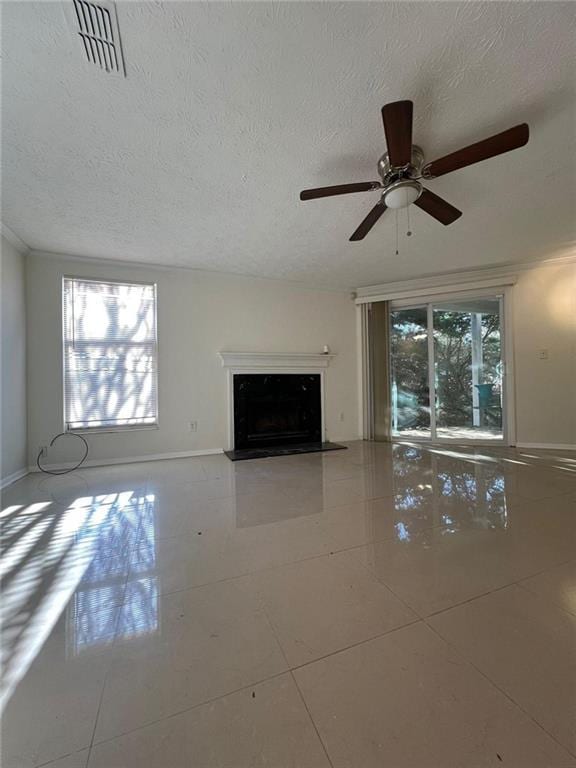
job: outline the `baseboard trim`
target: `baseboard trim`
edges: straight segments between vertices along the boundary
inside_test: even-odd
[[[540,449],[557,450],[576,451],[576,444],[564,444],[542,443],[531,443],[517,442],[516,445],[517,448],[528,449]]]
[[[26,467],[5,477],[0,480],[0,489],[2,489],[24,477],[29,474],[29,468]]]
[[[136,463],[183,458],[206,456],[211,455],[222,454],[224,449],[220,448],[213,448],[193,451],[171,452],[163,453],[112,459],[96,459],[88,460],[82,464],[82,468],[108,466],[122,464]],[[56,471],[73,467],[75,463],[69,462],[70,463],[52,464],[45,465],[46,470]],[[38,473],[40,471],[36,465],[30,467],[28,471]]]

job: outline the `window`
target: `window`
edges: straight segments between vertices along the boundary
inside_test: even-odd
[[[157,344],[156,321],[156,286],[152,284],[136,284],[65,278],[63,284],[64,387],[65,429],[72,430],[129,428],[157,424]]]

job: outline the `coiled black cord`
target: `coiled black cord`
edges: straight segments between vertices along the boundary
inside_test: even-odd
[[[80,434],[71,432],[63,432],[56,435],[50,442],[50,447],[52,447],[57,439],[64,436],[70,436],[78,438],[84,443],[85,450],[82,458],[76,465],[70,468],[62,470],[49,470],[42,467],[40,463],[40,458],[43,452],[43,448],[39,452],[36,461],[38,469],[45,474],[54,475],[63,475],[68,474],[76,470],[83,464],[87,457],[89,452],[88,444],[85,438]]]

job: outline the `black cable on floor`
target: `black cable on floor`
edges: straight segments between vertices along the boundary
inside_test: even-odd
[[[88,444],[85,438],[80,434],[71,432],[63,432],[56,435],[50,442],[50,447],[52,447],[57,439],[64,436],[69,436],[79,438],[84,444],[84,454],[80,461],[74,466],[70,468],[62,470],[49,470],[42,467],[40,463],[40,458],[43,452],[43,448],[39,452],[36,461],[37,466],[40,471],[46,474],[53,475],[63,475],[68,474],[76,470],[83,464],[87,457],[89,452]]]

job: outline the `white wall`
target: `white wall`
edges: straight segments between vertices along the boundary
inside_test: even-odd
[[[27,273],[29,366],[28,375],[29,461],[34,464],[38,449],[63,429],[62,386],[61,287],[63,275],[156,282],[158,287],[159,375],[159,430],[90,435],[90,459],[102,460],[227,447],[227,374],[218,356],[219,351],[319,352],[326,343],[336,355],[326,373],[325,383],[327,436],[331,441],[358,438],[356,363],[355,307],[348,293],[313,290],[286,283],[187,270],[154,269],[95,261],[83,261],[36,254],[29,256]],[[72,454],[64,449],[49,455],[49,463],[72,458]],[[198,421],[198,432],[189,432],[189,421]]]
[[[27,467],[26,444],[27,426],[26,403],[26,320],[25,289],[25,256],[18,252],[12,244],[2,236],[1,241],[0,272],[1,294],[1,434],[0,477],[3,483]]]
[[[520,272],[517,284],[513,287],[513,323],[516,389],[517,443],[524,444],[576,447],[576,263],[552,264]],[[539,359],[540,350],[547,350],[548,359]]]

